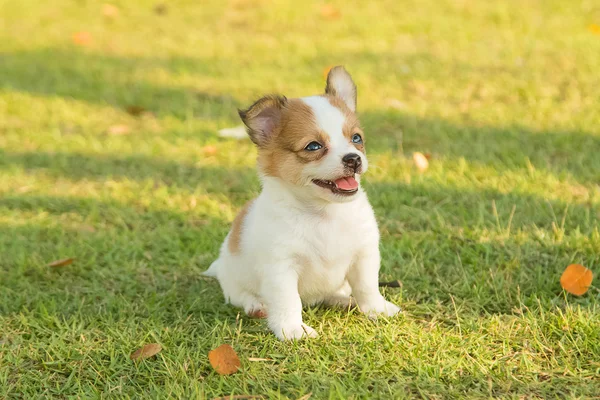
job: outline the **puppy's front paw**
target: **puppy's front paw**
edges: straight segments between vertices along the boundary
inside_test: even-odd
[[[286,326],[279,329],[273,329],[273,331],[278,338],[283,341],[288,340],[298,340],[309,337],[314,338],[318,336],[318,333],[314,329],[309,326],[305,324],[300,324],[298,325]]]
[[[401,311],[400,307],[382,298],[373,304],[367,304],[360,307],[361,312],[367,315],[371,319],[377,319],[377,315],[382,315],[390,317],[395,315]]]

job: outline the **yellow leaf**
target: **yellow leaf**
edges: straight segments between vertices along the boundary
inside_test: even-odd
[[[51,263],[46,266],[50,267],[61,267],[69,265],[73,263],[74,262],[74,258],[66,258],[64,259],[58,260]]]
[[[563,289],[572,294],[578,296],[585,294],[588,290],[593,279],[593,274],[591,270],[579,264],[571,264],[564,271],[560,279],[560,283]]]
[[[590,24],[588,28],[591,33],[595,34],[600,35],[600,25],[596,24]]]

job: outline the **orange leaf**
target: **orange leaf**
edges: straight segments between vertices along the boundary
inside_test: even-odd
[[[109,127],[107,133],[110,135],[125,135],[129,133],[131,129],[126,125],[120,124],[118,125],[114,125]]]
[[[130,355],[130,359],[136,361],[145,359],[153,356],[159,353],[162,349],[161,345],[157,343],[151,343],[144,346],[134,352]]]
[[[73,43],[80,46],[88,46],[90,45],[92,41],[92,37],[90,33],[88,32],[83,31],[81,32],[77,32],[73,34],[72,39]]]
[[[111,4],[103,4],[102,11],[103,15],[107,18],[111,19],[117,17],[119,14],[119,9],[115,6]]]
[[[571,264],[564,271],[560,279],[560,283],[563,289],[572,294],[580,296],[587,292],[593,279],[593,274],[591,270],[579,264]]]
[[[420,172],[423,172],[428,169],[429,164],[428,160],[426,156],[419,152],[415,152],[414,154],[413,152],[413,160],[415,164],[415,165]]]
[[[216,155],[218,151],[218,149],[216,146],[212,145],[207,145],[202,148],[202,151],[204,154],[209,156]]]
[[[75,259],[73,258],[67,258],[59,260],[58,260],[51,263],[46,266],[50,267],[61,267],[69,265],[73,263]]]
[[[224,344],[213,350],[208,353],[208,357],[211,365],[215,370],[215,371],[221,375],[229,375],[237,372],[241,365],[240,361],[236,353],[231,346],[227,344]]]
[[[595,34],[600,35],[600,25],[596,24],[590,24],[588,28],[591,33]]]
[[[333,5],[331,4],[325,4],[321,7],[320,12],[322,17],[330,19],[336,19],[342,16],[340,10]]]

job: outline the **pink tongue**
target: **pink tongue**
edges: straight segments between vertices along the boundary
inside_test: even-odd
[[[358,188],[358,183],[355,179],[354,177],[344,177],[335,181],[335,183],[339,189],[346,190],[354,190]]]

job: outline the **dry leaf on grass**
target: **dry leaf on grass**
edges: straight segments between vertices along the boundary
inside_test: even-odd
[[[124,135],[129,134],[130,130],[129,126],[122,124],[117,124],[119,125],[114,125],[109,127],[107,131],[108,134],[117,136],[118,135]]]
[[[73,34],[72,39],[73,43],[80,46],[88,46],[90,45],[92,41],[92,37],[90,33],[88,32],[83,31],[81,32],[77,32]]]
[[[218,153],[218,149],[216,146],[212,145],[206,145],[208,146],[204,146],[201,150],[204,155],[212,156],[217,154]]]
[[[224,344],[213,350],[208,353],[208,357],[211,365],[215,370],[215,371],[221,375],[229,375],[237,372],[241,365],[239,358],[236,353],[231,346],[227,344]]]
[[[325,4],[321,7],[320,12],[321,16],[328,19],[336,19],[340,17],[341,17],[341,12],[338,8],[331,4]]]
[[[163,3],[158,3],[154,8],[154,12],[158,15],[163,15],[167,14],[168,10],[168,9],[167,5]]]
[[[414,154],[413,152],[413,160],[415,165],[420,172],[425,172],[428,168],[429,164],[428,160],[426,156],[419,152],[415,152]]]
[[[151,357],[159,353],[162,349],[161,345],[157,343],[153,343],[142,346],[144,347],[137,350],[130,355],[130,359],[136,361],[146,359]]]
[[[75,259],[73,258],[67,258],[59,260],[50,263],[46,266],[51,267],[61,267],[69,265],[73,263]]]
[[[560,283],[563,289],[572,294],[578,296],[585,294],[588,290],[593,279],[593,274],[591,270],[579,264],[571,264],[564,271],[560,279]]]
[[[136,105],[130,105],[125,108],[125,109],[127,113],[133,116],[139,116],[143,114],[148,111],[144,108],[144,107]]]
[[[111,4],[106,4],[105,2],[102,7],[102,14],[107,18],[111,19],[117,17],[119,14],[119,8]]]
[[[590,32],[594,33],[592,34],[600,35],[600,25],[596,24],[590,24],[588,28]]]

